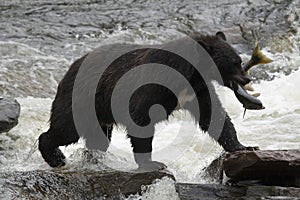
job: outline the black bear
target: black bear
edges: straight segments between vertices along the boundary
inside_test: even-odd
[[[129,69],[148,63],[159,63],[172,67],[184,75],[192,86],[200,109],[200,115],[194,119],[200,124],[201,129],[208,132],[226,151],[230,152],[247,149],[251,150],[255,147],[245,147],[238,141],[235,128],[226,112],[222,107],[217,95],[209,84],[204,81],[200,74],[195,71],[183,58],[157,48],[142,48],[130,52],[122,56],[110,64],[110,65],[105,71],[97,85],[97,89],[95,95],[95,108],[98,121],[106,137],[110,142],[113,126],[121,122],[115,120],[112,113],[111,106],[111,98],[114,87],[122,75],[126,73]],[[73,88],[77,73],[83,63],[91,53],[82,57],[74,62],[58,86],[58,91],[52,105],[49,130],[39,136],[39,149],[45,161],[52,167],[59,167],[65,165],[65,157],[58,147],[75,143],[80,139],[74,123],[74,118],[72,108],[72,96]],[[242,61],[240,57],[230,45],[226,42],[226,38],[223,32],[219,32],[215,35],[209,35],[207,36],[196,34],[190,37],[203,47],[214,61],[222,77],[222,84],[234,90],[239,86],[245,85],[251,81],[242,68]],[[136,90],[130,100],[129,109],[130,114],[134,122],[140,126],[146,126],[150,124],[149,110],[152,105],[158,104],[163,106],[166,112],[167,117],[178,107],[179,97],[166,88],[157,84],[148,84]],[[139,168],[152,169],[159,169],[165,167],[163,163],[152,161],[151,156],[153,135],[146,137],[137,137],[133,130],[127,126],[128,137],[130,138],[133,149],[135,160]],[[224,121],[220,130],[221,134],[216,137],[215,133],[208,131],[211,121],[212,114],[211,107],[212,102],[219,104],[218,113],[224,115]],[[194,110],[187,106],[183,108],[188,109],[193,114],[197,115]],[[101,150],[106,151],[108,146],[104,145]],[[155,122],[163,119],[158,118]],[[154,133],[154,123],[152,129]],[[87,141],[87,146],[89,145],[89,141]]]

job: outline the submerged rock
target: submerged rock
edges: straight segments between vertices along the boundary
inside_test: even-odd
[[[6,132],[8,131],[18,124],[18,120],[20,113],[20,104],[15,100],[7,98],[0,98],[0,133]]]
[[[118,199],[121,196],[140,193],[141,191],[141,186],[152,184],[154,180],[163,178],[167,176],[174,179],[174,176],[167,171],[161,170],[162,171],[145,172],[141,173],[116,171],[90,171],[86,170],[82,171],[72,171],[54,170],[52,171],[31,171],[25,172],[3,173],[0,174],[0,198],[17,199],[77,199],[109,199],[114,198]]]
[[[227,199],[283,199],[287,200],[292,199],[297,199],[300,195],[300,188],[292,188],[273,186],[229,186],[214,184],[198,184],[176,183],[176,190],[178,193],[181,200],[201,200],[206,199],[204,200]]]
[[[300,187],[300,150],[262,150],[258,151],[242,151],[231,153],[226,154],[223,164],[225,173],[232,181],[251,180],[258,180],[261,184],[268,185],[287,186]]]
[[[222,154],[222,155],[212,161],[211,164],[203,169],[204,173],[204,178],[211,181],[212,182],[222,183],[223,179],[223,172],[224,174],[223,167],[223,163],[225,155],[226,154]]]

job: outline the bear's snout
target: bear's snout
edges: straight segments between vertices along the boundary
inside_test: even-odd
[[[248,75],[235,75],[233,78],[233,80],[239,84],[240,85],[244,86],[252,81],[251,77]]]

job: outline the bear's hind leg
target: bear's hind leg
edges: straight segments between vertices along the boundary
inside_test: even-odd
[[[52,167],[61,167],[65,165],[65,157],[64,155],[58,147],[61,146],[66,146],[79,140],[79,136],[76,132],[71,135],[68,135],[68,137],[61,137],[63,134],[58,135],[53,133],[51,129],[50,129],[46,132],[41,134],[39,138],[39,149],[44,160]]]

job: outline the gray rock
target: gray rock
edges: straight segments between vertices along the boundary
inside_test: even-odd
[[[20,113],[20,104],[15,100],[7,98],[0,98],[0,133],[6,132],[8,131],[18,124],[18,120]]]
[[[275,199],[294,200],[299,199],[300,195],[300,188],[285,187],[271,186],[258,186],[260,185],[252,186],[229,186],[214,184],[198,184],[176,183],[176,190],[178,193],[181,200],[205,200],[228,199],[232,200],[233,199]]]
[[[8,199],[120,199],[120,196],[126,196],[132,194],[136,194],[141,192],[141,186],[152,184],[156,179],[160,179],[167,176],[174,179],[174,176],[167,171],[162,170],[158,171],[138,173],[132,172],[110,171],[95,171],[85,170],[79,171],[57,170],[50,171],[32,171],[24,172],[0,173],[0,198],[4,197]]]

